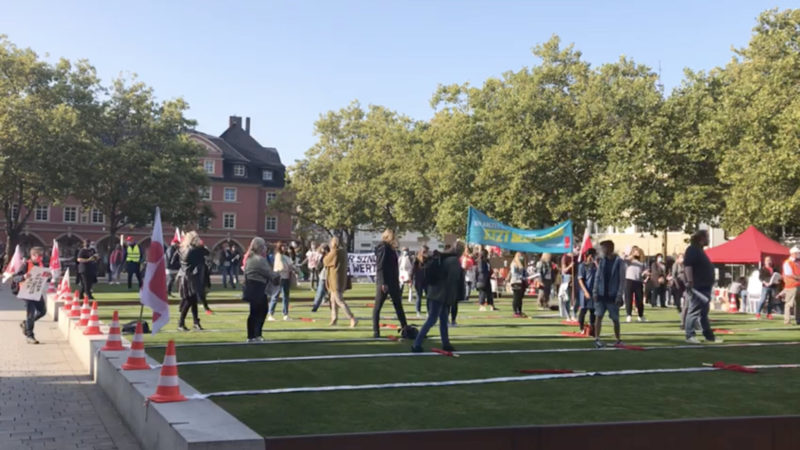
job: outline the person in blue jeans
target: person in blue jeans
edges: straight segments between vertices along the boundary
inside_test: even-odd
[[[600,243],[601,254],[598,260],[597,270],[592,293],[596,316],[595,325],[595,347],[600,348],[606,346],[600,341],[602,320],[607,311],[613,323],[616,340],[616,345],[622,345],[620,334],[619,307],[622,303],[624,281],[625,283],[625,265],[621,258],[614,251],[614,241],[607,240]]]
[[[316,312],[321,305],[328,293],[326,284],[327,278],[327,270],[323,267],[319,272],[319,277],[315,296],[312,308],[312,312]],[[329,251],[330,251],[330,247],[326,244],[321,247],[322,249],[320,256],[320,262]]]
[[[428,282],[428,296],[430,308],[427,319],[416,338],[411,349],[412,352],[418,353],[423,351],[422,342],[431,328],[439,321],[442,349],[451,352],[455,350],[449,341],[448,324],[448,319],[451,307],[460,299],[464,299],[466,286],[464,271],[461,266],[459,259],[464,250],[465,246],[462,241],[457,241],[450,253],[436,253],[427,261],[425,266],[426,278]]]
[[[760,320],[762,308],[766,305],[767,318],[772,320],[772,309],[776,299],[779,282],[773,283],[773,278],[774,270],[771,256],[765,257],[763,266],[759,272],[759,278],[762,284],[761,296],[756,311],[756,318]]]
[[[274,313],[278,298],[282,298],[283,321],[289,321],[289,302],[291,278],[292,273],[296,271],[290,259],[286,254],[282,243],[278,242],[275,247],[275,251],[272,256],[273,271],[280,275],[280,284],[279,288],[273,296],[269,304],[269,312],[267,321],[275,321]]]
[[[708,234],[706,230],[699,230],[691,236],[690,245],[685,252],[684,261],[687,291],[687,313],[685,327],[686,341],[693,344],[700,343],[695,336],[695,331],[699,322],[707,342],[718,343],[723,341],[715,337],[709,321],[709,302],[715,279],[714,267],[703,249],[709,244]]]

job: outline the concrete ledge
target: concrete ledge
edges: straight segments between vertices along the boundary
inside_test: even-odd
[[[64,301],[56,301],[56,294],[48,294],[46,297],[46,311],[47,317],[51,318],[54,321],[58,321],[58,317],[64,304]]]

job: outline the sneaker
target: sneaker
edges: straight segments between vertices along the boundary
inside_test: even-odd
[[[189,329],[183,325],[179,325],[177,329],[178,331],[187,332],[189,331]]]
[[[267,320],[268,321],[275,321],[275,319],[273,315],[268,315]]]
[[[714,340],[707,340],[706,342],[713,344],[720,344],[724,342],[723,339],[719,338],[715,338]]]
[[[23,335],[27,336],[26,329],[26,321],[22,321],[20,324],[21,332],[22,330]]]
[[[356,328],[358,323],[358,320],[356,318],[352,318],[350,321],[350,328]]]
[[[208,315],[213,315],[214,313],[211,309],[207,309],[206,311],[205,309],[205,314]]]
[[[773,315],[772,314],[768,314],[767,317],[768,320],[772,320],[773,319]]]
[[[35,345],[41,343],[34,337],[27,337],[26,342],[29,344],[33,344]]]
[[[197,331],[203,331],[204,329],[199,323],[195,323],[193,326],[193,329]]]
[[[411,348],[411,352],[414,353],[421,353],[423,352],[423,348],[421,347],[412,346]]]
[[[638,317],[638,322],[647,322],[647,319],[643,316]]]
[[[283,318],[284,321],[289,321],[291,320],[289,316],[288,315],[284,315]]]
[[[486,307],[484,306],[480,306],[479,309],[479,311],[484,312],[486,311]]]
[[[259,337],[253,338],[253,342],[265,342],[265,339],[261,336],[257,336]]]
[[[244,342],[249,343],[253,343],[255,342],[255,338],[249,338]]]
[[[619,340],[617,342],[616,340],[615,347],[623,347],[624,345],[623,341]]]
[[[491,306],[491,310],[494,311],[500,311],[499,308],[494,307],[496,306]]]
[[[755,315],[755,319],[757,320],[761,319],[761,314],[759,313]]]
[[[686,342],[690,344],[700,344],[700,342],[696,337],[692,336],[692,337],[686,339]]]
[[[416,312],[416,318],[421,318],[421,312]]]
[[[626,322],[628,323],[632,322],[632,316],[628,315],[626,318]]]
[[[601,349],[605,347],[605,344],[601,341],[598,339],[597,338],[594,342],[594,344],[597,349]]]
[[[458,327],[458,326],[457,322],[453,321],[454,322],[451,322],[449,326],[452,327]]]
[[[454,347],[452,345],[448,344],[442,346],[442,350],[451,352],[455,352],[456,351]]]

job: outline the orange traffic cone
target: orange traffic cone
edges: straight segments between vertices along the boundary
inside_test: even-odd
[[[170,340],[168,343],[160,375],[156,393],[147,399],[157,403],[172,402],[179,402],[188,400],[180,393],[177,362],[176,357],[174,340]]]
[[[99,327],[99,320],[97,308],[97,301],[94,301],[92,305],[88,326],[83,332],[84,335],[103,335]]]
[[[73,302],[71,311],[69,317],[80,318],[81,314],[79,291],[77,289],[74,293],[73,298]]]
[[[118,316],[118,311],[115,310],[113,313],[111,325],[110,327],[107,341],[104,347],[101,348],[101,350],[106,351],[117,351],[124,350],[121,340],[121,336],[119,323]]]
[[[73,304],[73,300],[72,295],[69,291],[65,291],[60,294],[60,300],[64,301],[63,310],[65,315],[69,318],[72,308]]]
[[[87,326],[89,321],[91,312],[88,301],[88,296],[84,294],[83,305],[80,311],[80,319],[78,325],[82,327]]]
[[[142,326],[141,322],[137,322],[137,324],[134,339],[131,346],[131,351],[127,360],[122,366],[122,370],[149,370],[151,367],[146,362],[145,357]]]

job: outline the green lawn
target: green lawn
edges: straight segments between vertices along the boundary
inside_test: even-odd
[[[751,415],[796,414],[800,384],[788,382],[800,375],[800,369],[775,369],[752,375],[727,372],[600,377],[463,386],[229,397],[216,397],[212,399],[259,433],[269,436],[366,431],[662,419]],[[202,392],[248,389],[464,379],[517,375],[520,369],[553,368],[594,371],[603,370],[694,367],[717,361],[741,364],[800,363],[798,346],[730,347],[708,344],[692,349],[657,349],[645,351],[611,351],[478,355],[463,355],[458,358],[413,356],[181,366],[179,375]],[[247,304],[216,305],[214,315],[201,317],[207,332],[176,332],[177,307],[173,307],[171,324],[157,335],[145,337],[148,353],[156,359],[163,358],[163,344],[170,339],[177,341],[179,361],[268,357],[409,352],[409,342],[380,340],[345,341],[372,337],[370,300],[352,300],[350,304],[360,321],[358,328],[349,330],[344,320],[339,327],[328,327],[329,309],[311,313],[308,302],[299,302],[291,308],[292,321],[266,322],[263,336],[269,340],[301,340],[334,339],[323,343],[313,342],[237,345],[224,344],[244,341]],[[511,318],[509,298],[498,300],[499,312],[479,312],[475,303],[460,304],[459,327],[451,329],[451,340],[459,351],[519,349],[592,348],[592,340],[561,336],[561,331],[573,331],[575,327],[564,325],[548,311],[539,311],[532,300],[525,303],[532,319]],[[729,330],[734,334],[720,334],[726,344],[752,342],[773,343],[798,341],[799,327],[784,327],[781,320],[754,320],[751,315],[712,313],[713,328]],[[666,347],[684,344],[674,309],[647,310],[648,323],[622,323],[623,340],[629,345]],[[123,321],[133,320],[138,314],[138,307],[126,306],[118,308]],[[384,306],[382,322],[396,324],[391,304]],[[419,326],[423,319],[416,318],[411,304],[403,302],[411,321]],[[101,320],[108,321],[114,307],[100,307]],[[425,349],[439,345],[436,327]],[[610,341],[611,324],[606,322],[603,335]],[[382,335],[396,335],[396,330],[383,329]],[[191,346],[195,343],[219,343],[212,346]]]

